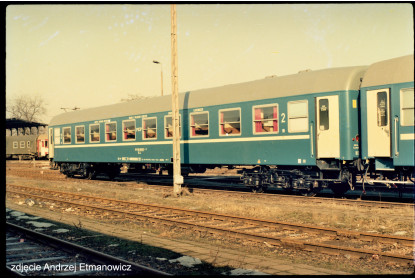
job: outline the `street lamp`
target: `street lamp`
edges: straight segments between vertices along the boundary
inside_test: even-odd
[[[154,60],[153,59],[153,63],[158,64],[160,64],[161,68],[161,96],[163,96],[163,72],[162,63],[158,61]]]

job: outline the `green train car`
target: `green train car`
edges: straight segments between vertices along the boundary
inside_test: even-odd
[[[24,135],[6,136],[6,159],[17,158],[23,159],[42,158],[48,158],[48,135],[43,134],[41,135]]]
[[[362,157],[362,144],[365,140],[361,122],[361,87],[367,74],[372,72],[374,65],[327,69],[315,71],[302,71],[293,75],[267,78],[255,81],[187,92],[179,94],[180,118],[181,156],[183,173],[202,172],[208,168],[220,166],[244,166],[241,180],[255,191],[260,191],[270,185],[288,189],[295,189],[311,194],[328,187],[337,193],[345,193],[354,183],[358,175],[365,171],[366,162]],[[65,175],[72,176],[78,174],[92,179],[100,172],[105,172],[111,177],[117,176],[121,165],[126,163],[137,169],[149,168],[172,170],[172,134],[171,95],[64,113],[53,118],[49,127],[50,156]],[[405,176],[410,178],[413,171],[413,160],[407,167]],[[413,71],[403,67],[400,71]],[[413,81],[412,77],[412,98],[413,94]]]

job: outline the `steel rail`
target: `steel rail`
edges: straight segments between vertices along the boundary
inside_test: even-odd
[[[409,207],[414,207],[414,204],[412,203],[377,201],[367,200],[349,200],[331,198],[323,197],[308,197],[288,195],[282,194],[260,193],[253,193],[247,190],[245,191],[232,191],[232,193],[238,194],[251,195],[264,196],[287,197],[293,199],[304,199],[316,201],[332,201],[344,205],[354,205],[368,207],[372,207],[372,205],[381,205],[381,207],[402,207],[400,208]],[[66,176],[57,171],[47,170],[13,170],[14,172],[21,173],[28,175],[33,175],[38,176],[43,178],[41,179],[60,179]],[[155,176],[138,174],[124,174],[122,178],[125,176],[134,177],[132,178],[146,176],[146,180],[156,180],[160,183],[168,179],[164,178],[159,178],[158,179],[159,175]],[[226,192],[228,191],[206,188],[208,189],[201,188],[197,188],[198,192]],[[191,188],[196,183],[188,182],[183,185]],[[196,177],[191,177],[191,181],[199,177],[201,177],[202,181],[204,176],[194,176]],[[209,182],[208,186],[212,184],[212,182]],[[165,186],[156,186],[162,188]]]
[[[120,205],[126,205],[135,209],[139,207],[166,211],[170,213],[192,214],[194,216],[210,218],[214,220],[223,220],[248,223],[255,225],[271,227],[272,228],[278,227],[280,228],[307,231],[327,234],[335,236],[340,236],[349,237],[366,241],[379,241],[387,243],[397,243],[406,246],[414,246],[415,239],[406,237],[359,232],[347,230],[342,230],[333,228],[319,227],[311,225],[298,224],[278,221],[244,217],[238,216],[194,210],[159,205],[140,203],[114,199],[85,195],[71,193],[59,191],[52,191],[40,188],[12,185],[7,184],[7,186],[13,186],[19,188],[23,188],[28,191],[31,189],[40,192],[44,192],[49,195],[53,194],[57,194],[72,197],[76,197],[88,200],[93,200],[103,202],[116,203]]]
[[[103,199],[109,201],[135,206],[135,212],[130,212],[125,210],[106,208],[102,206],[96,206],[88,205],[77,202],[71,202],[57,198],[50,198],[30,193],[7,190],[7,192],[13,193],[24,196],[33,197],[45,200],[57,202],[75,207],[104,212],[111,212],[122,218],[130,218],[154,222],[171,225],[179,225],[185,228],[192,228],[201,231],[205,231],[224,234],[229,234],[235,237],[243,238],[254,241],[265,242],[272,244],[297,248],[309,251],[320,251],[337,254],[340,252],[357,256],[370,256],[377,255],[382,257],[391,261],[409,263],[413,262],[413,257],[404,256],[383,252],[359,249],[341,246],[299,241],[288,238],[271,237],[258,233],[254,234],[228,228],[223,228],[215,226],[198,224],[181,220],[176,220],[159,216],[152,216],[138,212],[143,212],[137,210],[137,206],[142,206],[141,204],[111,199]],[[257,222],[262,225],[266,224],[274,226],[282,226],[283,228],[298,229],[305,231],[309,230],[339,236],[352,237],[367,241],[379,241],[397,243],[413,247],[414,239],[391,236],[387,236],[376,234],[372,234],[321,228],[313,226],[309,227],[302,225],[255,219],[218,214],[199,211],[176,208],[172,208],[147,204],[142,204],[146,207],[148,206],[156,208],[167,209],[171,211],[177,211],[198,216],[202,215],[217,220],[225,218],[235,219],[246,223],[257,224]],[[102,199],[96,197],[73,194],[74,197],[103,200]]]
[[[70,253],[76,252],[76,253],[87,257],[89,262],[91,261],[102,264],[106,264],[113,263],[130,266],[132,272],[134,272],[133,275],[152,276],[172,276],[172,275],[158,270],[135,263],[122,259],[88,248],[56,238],[52,236],[47,235],[7,222],[6,221],[6,226],[7,230],[17,231],[17,232],[25,234],[26,237],[38,243],[47,244],[45,245],[49,247],[53,247],[65,252]],[[71,276],[78,276],[74,272]],[[19,274],[15,271],[11,271],[14,273]]]

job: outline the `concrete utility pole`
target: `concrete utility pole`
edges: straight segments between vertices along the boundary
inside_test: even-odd
[[[172,54],[171,52],[172,62],[172,113],[173,135],[173,181],[174,187],[173,191],[176,196],[179,196],[181,193],[181,184],[183,184],[183,178],[181,175],[180,143],[179,116],[178,86],[178,65],[177,42],[177,34],[176,11],[176,5],[171,3],[171,46]]]

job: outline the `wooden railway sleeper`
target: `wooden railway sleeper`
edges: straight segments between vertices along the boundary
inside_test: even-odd
[[[235,236],[241,236],[249,239],[260,240],[267,240],[266,242],[270,243],[269,241],[275,242],[277,239],[277,243],[280,242],[279,239],[267,237],[266,236],[247,234],[249,233],[238,232],[228,229],[219,228],[212,226],[206,226],[204,227],[205,229],[203,230],[206,230],[223,233],[231,234]],[[160,220],[164,222],[162,218],[160,219],[161,218],[148,217],[147,220],[152,222],[153,223],[160,222]],[[182,222],[183,227],[190,226],[194,227],[195,225],[184,222]],[[310,246],[318,246],[314,244],[313,244]],[[337,250],[339,250],[339,247],[337,247]],[[377,251],[373,253],[377,254]],[[290,243],[288,241],[287,245]],[[106,211],[108,210],[103,210]],[[351,249],[346,249],[349,250]]]

